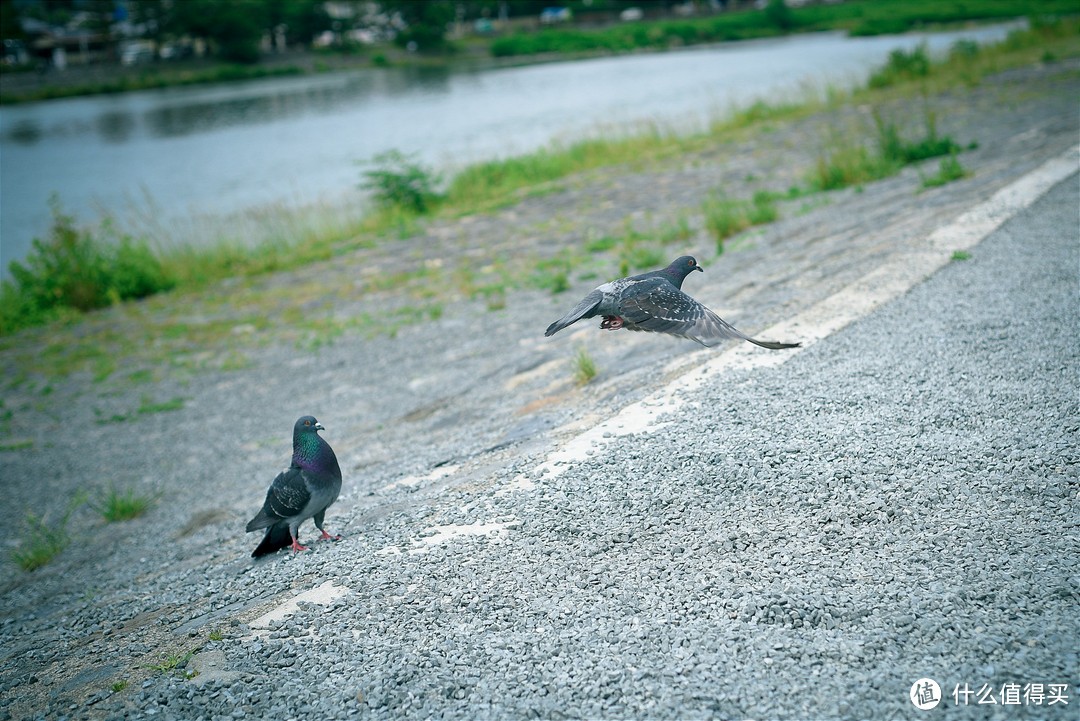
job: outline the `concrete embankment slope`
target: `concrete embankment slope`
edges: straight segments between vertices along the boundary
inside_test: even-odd
[[[321,591],[286,619],[256,622],[251,634],[219,645],[225,679],[198,686],[177,679],[155,681],[139,698],[175,717],[241,711],[279,717],[491,718],[887,718],[915,716],[908,690],[923,676],[938,682],[943,705],[960,718],[993,717],[966,689],[1011,700],[1011,688],[1078,683],[1078,509],[1077,300],[1080,277],[1077,174],[1072,174],[977,244],[964,240],[971,258],[955,261],[903,295],[779,364],[746,364],[687,378],[683,401],[646,426],[621,436],[618,427],[570,464],[495,482],[430,509],[427,531],[408,542],[323,564]],[[1068,707],[1020,696],[1008,717],[1069,718]]]
[[[959,156],[970,177],[929,191],[919,181],[937,161],[860,189],[820,195],[784,207],[780,221],[732,240],[721,255],[698,223],[701,199],[719,187],[748,192],[749,179],[782,191],[813,165],[817,132],[870,118],[862,109],[842,108],[636,172],[601,171],[489,215],[435,221],[418,236],[298,270],[212,289],[204,295],[112,309],[69,329],[73,337],[105,327],[120,336],[164,316],[169,329],[235,322],[225,345],[194,348],[208,357],[239,347],[251,366],[228,370],[158,367],[144,385],[126,381],[139,359],[121,358],[109,380],[50,379],[47,396],[30,382],[8,384],[3,407],[15,411],[3,429],[27,440],[4,453],[3,481],[17,520],[28,509],[54,520],[81,489],[96,493],[111,483],[162,494],[145,517],[109,526],[84,507],[70,517],[71,545],[32,574],[8,565],[0,594],[0,718],[372,717],[377,718],[871,718],[916,716],[906,692],[921,675],[937,680],[949,706],[952,691],[1031,684],[1076,684],[1076,526],[1077,75],[1064,64],[1002,74],[956,96],[932,97],[943,133],[980,146]],[[255,289],[312,288],[304,313],[380,314],[401,298],[354,290],[385,268],[474,262],[582,243],[584,238],[682,214],[694,217],[691,237],[677,249],[707,261],[689,291],[756,337],[806,341],[806,349],[785,354],[740,347],[705,350],[675,339],[576,327],[546,340],[542,329],[600,280],[574,276],[569,294],[514,290],[501,311],[476,302],[448,303],[440,318],[373,337],[356,331],[314,348],[280,325],[265,332],[229,315]],[[326,520],[346,541],[252,565],[255,538],[241,533],[288,454],[288,430],[306,412],[319,417],[345,471],[345,492]],[[601,373],[585,387],[574,384],[570,361],[581,346],[595,357]],[[44,359],[64,345],[62,327],[20,337]],[[1007,717],[1054,718],[1077,703],[1068,705],[994,706]],[[170,412],[137,413],[146,398],[184,400]],[[0,365],[17,373],[16,349],[4,349]],[[971,697],[965,718],[993,715]]]

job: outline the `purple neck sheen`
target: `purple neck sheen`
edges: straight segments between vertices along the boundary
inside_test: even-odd
[[[301,468],[325,469],[327,465],[327,457],[333,457],[333,452],[325,441],[313,431],[299,434],[294,440],[293,464]]]

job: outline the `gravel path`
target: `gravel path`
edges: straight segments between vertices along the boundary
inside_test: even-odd
[[[466,302],[392,337],[347,336],[314,351],[286,342],[263,348],[253,369],[162,377],[154,397],[184,396],[184,409],[117,423],[96,423],[115,408],[130,409],[145,389],[56,387],[51,399],[4,399],[13,426],[34,445],[5,453],[5,479],[25,506],[55,516],[78,486],[94,492],[111,482],[161,490],[159,505],[143,519],[108,527],[85,512],[72,517],[74,544],[51,564],[28,575],[6,565],[0,632],[0,717],[327,718],[869,718],[912,717],[907,689],[922,675],[939,681],[950,705],[955,684],[1065,683],[1078,688],[1077,466],[1077,185],[1075,175],[973,250],[901,299],[774,367],[730,371],[704,380],[680,422],[623,439],[556,475],[533,472],[546,456],[580,431],[716,355],[675,340],[583,329],[564,339],[542,339],[542,328],[597,281],[578,277],[570,294],[514,293],[507,310],[491,313]],[[974,177],[918,196],[915,170],[784,219],[710,260],[694,294],[751,334],[804,309],[921,242],[931,231],[1077,141],[1074,70],[989,82],[963,98],[981,148],[962,157]],[[527,237],[552,203],[574,200],[594,213],[554,248],[623,217],[614,199],[653,197],[657,215],[692,204],[722,176],[735,183],[751,168],[780,185],[798,169],[783,164],[806,125],[788,129],[790,143],[750,141],[706,173],[701,159],[639,174],[583,179],[573,192],[441,227],[395,250],[400,255],[484,239],[489,231]],[[252,565],[247,555],[258,539],[239,533],[287,455],[290,425],[303,412],[319,416],[347,474],[345,493],[326,520],[346,541]],[[346,260],[257,282],[341,286],[359,266]],[[974,707],[964,717],[1068,718],[1063,706]],[[583,343],[598,360],[602,375],[583,389],[572,384],[567,359]],[[1020,84],[1031,93],[1030,104],[979,114]],[[374,302],[342,297],[342,313]],[[293,614],[271,613],[301,593]],[[698,236],[690,249],[706,258],[708,240]],[[128,322],[119,311],[94,322]]]

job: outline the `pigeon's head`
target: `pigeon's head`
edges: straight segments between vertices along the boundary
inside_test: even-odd
[[[322,465],[321,457],[328,455],[333,459],[333,453],[326,442],[318,435],[318,431],[325,428],[312,416],[303,416],[298,419],[294,425],[293,444],[293,464],[303,468],[316,468]]]
[[[324,430],[324,426],[320,423],[312,416],[303,416],[298,419],[294,426],[294,435],[299,435],[307,433],[315,434],[320,430]]]
[[[674,279],[676,285],[681,287],[682,280],[690,273],[694,271],[704,271],[693,256],[682,256],[671,263],[664,271]]]

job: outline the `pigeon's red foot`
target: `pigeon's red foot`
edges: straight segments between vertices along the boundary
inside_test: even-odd
[[[622,318],[617,316],[605,316],[600,326],[601,329],[612,330],[617,330],[623,327],[624,322]]]
[[[308,550],[308,547],[301,545],[294,537],[291,548],[295,554],[299,552]]]
[[[343,536],[337,535],[332,536],[324,530],[320,529],[322,531],[322,535],[319,540],[327,540],[338,541],[343,539]]]

